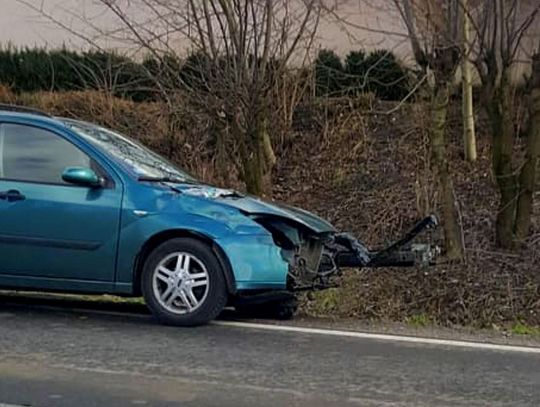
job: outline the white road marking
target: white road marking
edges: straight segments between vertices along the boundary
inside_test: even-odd
[[[17,405],[9,404],[1,403],[0,401],[0,407],[26,407],[22,405]]]
[[[301,327],[242,322],[230,321],[213,321],[213,325],[232,327],[296,333],[320,335],[351,338],[376,340],[383,341],[409,343],[427,345],[465,348],[487,350],[492,351],[517,352],[533,354],[540,354],[540,347],[534,347],[486,343],[465,341],[430,338],[384,334],[380,334],[350,331]]]
[[[275,331],[343,337],[362,339],[381,340],[379,341],[410,343],[414,344],[477,349],[491,351],[514,352],[534,354],[540,354],[540,347],[495,344],[478,342],[408,336],[385,334],[379,334],[362,332],[290,326],[289,326],[233,321],[227,321],[217,320],[210,323],[213,325]],[[85,308],[69,308],[68,310],[82,313],[102,315],[127,316],[138,318],[149,318],[150,314],[144,314],[128,312],[97,310]],[[50,309],[56,311],[66,309],[63,307],[55,306],[39,305],[38,307],[42,309]],[[9,405],[4,405],[0,403],[0,407],[14,407]]]

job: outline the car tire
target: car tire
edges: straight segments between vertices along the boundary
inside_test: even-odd
[[[155,317],[163,324],[178,326],[194,326],[206,324],[217,317],[226,305],[228,298],[224,274],[219,262],[211,248],[206,244],[198,240],[190,238],[175,238],[163,243],[153,250],[147,258],[143,267],[141,286],[145,302]]]

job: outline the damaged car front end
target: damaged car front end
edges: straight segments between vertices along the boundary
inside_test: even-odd
[[[436,216],[426,217],[402,238],[389,246],[379,250],[371,250],[363,243],[350,234],[338,232],[334,230],[317,231],[303,225],[287,219],[265,215],[255,215],[254,219],[271,233],[275,243],[281,250],[282,257],[288,264],[287,289],[291,291],[297,291],[329,288],[335,286],[335,277],[340,275],[343,268],[409,267],[420,266],[425,266],[433,264],[440,250],[437,246],[423,243],[413,243],[417,236],[427,230],[434,229],[438,224]]]
[[[242,214],[258,224],[271,235],[273,245],[279,249],[280,265],[286,264],[285,268],[274,265],[274,269],[284,270],[278,279],[280,283],[267,286],[270,290],[251,285],[243,285],[240,278],[239,285],[240,290],[233,303],[240,309],[252,311],[256,309],[255,305],[260,304],[272,316],[289,317],[293,314],[295,294],[302,291],[325,289],[338,286],[343,269],[360,269],[364,268],[429,266],[434,263],[440,251],[438,246],[427,243],[416,243],[416,238],[424,232],[435,229],[439,223],[434,215],[424,218],[399,240],[388,246],[381,249],[371,249],[351,234],[338,231],[327,221],[311,213],[301,209],[280,204],[266,202],[260,199],[225,190],[215,189],[214,196],[216,200],[239,210]],[[262,269],[267,265],[259,263]]]

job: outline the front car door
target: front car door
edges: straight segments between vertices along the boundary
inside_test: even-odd
[[[113,288],[122,196],[122,183],[105,164],[90,156],[91,152],[83,145],[77,146],[59,131],[17,123],[0,123],[0,198],[0,246],[0,286],[30,286],[59,289],[106,290]],[[95,188],[71,185],[63,181],[61,175],[65,167],[82,167],[91,168],[107,179],[105,187]]]

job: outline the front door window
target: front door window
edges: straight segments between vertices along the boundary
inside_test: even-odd
[[[2,124],[0,128],[0,179],[50,184],[65,184],[61,176],[66,167],[83,167],[88,168],[92,165],[90,158],[75,146],[66,140],[46,130],[30,126],[14,124]]]

